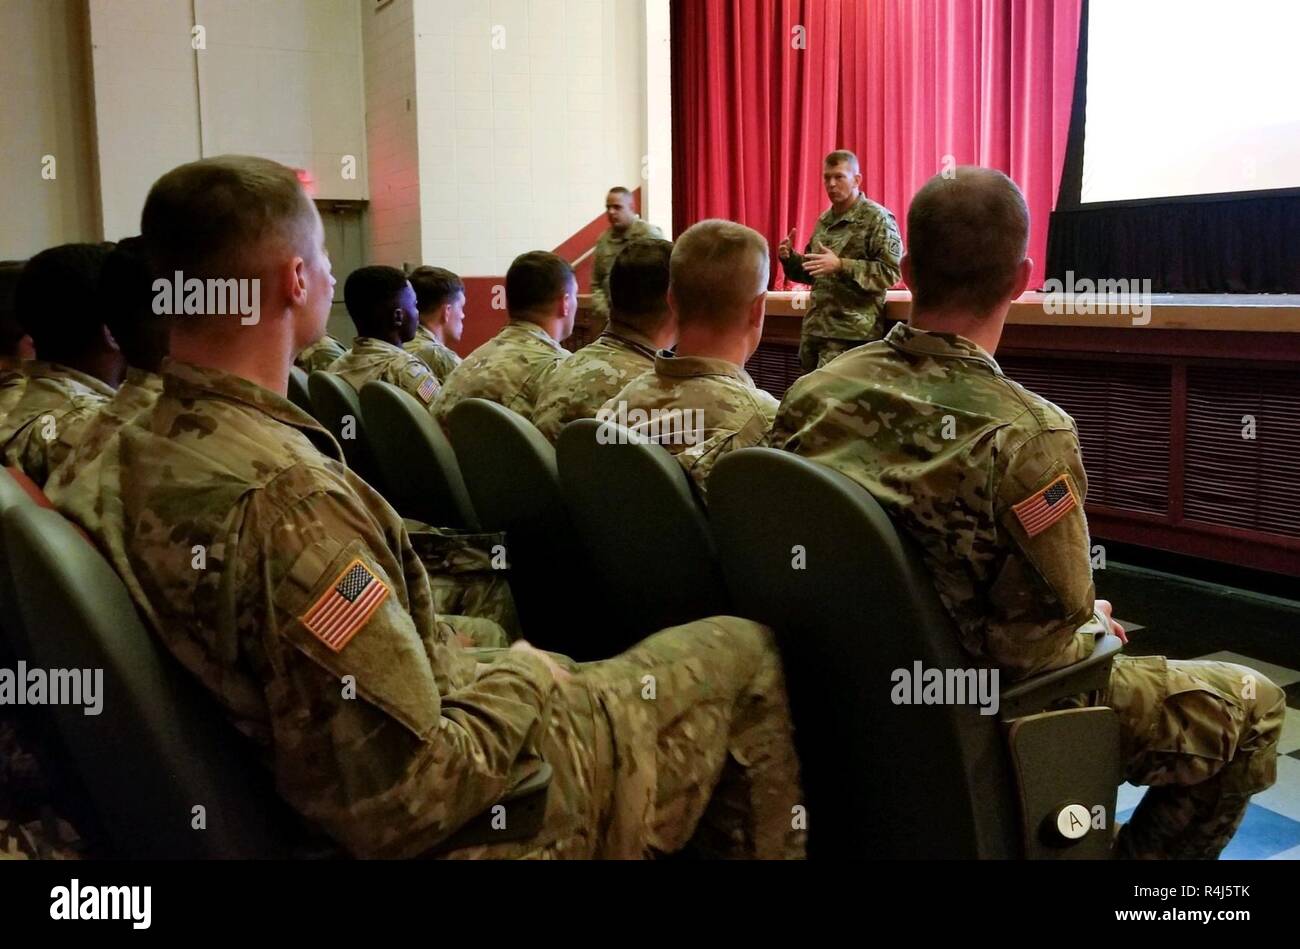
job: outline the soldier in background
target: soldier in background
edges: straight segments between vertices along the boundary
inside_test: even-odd
[[[801,796],[780,664],[769,630],[744,620],[716,618],[661,632],[622,656],[569,671],[527,643],[487,655],[457,647],[432,609],[427,577],[398,514],[342,464],[317,452],[309,433],[323,430],[285,398],[293,354],[323,330],[333,285],[320,217],[292,170],[263,159],[227,155],[180,166],[154,184],[143,211],[143,233],[162,268],[260,279],[261,319],[251,326],[218,314],[174,321],[161,398],[111,438],[98,479],[77,479],[62,508],[73,519],[95,504],[105,513],[90,533],[121,576],[150,630],[216,700],[274,773],[276,788],[300,814],[356,856],[395,857],[426,855],[547,763],[552,770],[542,829],[531,839],[483,844],[448,856],[633,858],[678,851],[693,843],[730,856],[800,857],[803,833],[792,828],[791,813]],[[192,568],[194,546],[209,551],[205,569]]]
[[[450,374],[461,362],[461,357],[446,344],[460,342],[464,327],[466,297],[464,284],[456,274],[443,268],[424,266],[416,269],[408,277],[416,295],[419,321],[415,337],[405,344],[405,349],[422,360],[433,372],[440,384],[444,383]]]
[[[1001,172],[963,166],[952,179],[934,177],[915,197],[909,210],[909,254],[901,264],[914,300],[910,323],[895,326],[885,341],[856,349],[798,381],[783,400],[770,443],[836,469],[863,485],[921,548],[939,594],[969,654],[995,662],[1011,680],[1070,665],[1090,655],[1100,634],[1123,634],[1106,601],[1095,600],[1088,527],[1084,513],[1087,484],[1075,423],[1059,408],[1007,378],[994,359],[1009,307],[1029,282],[1028,211],[1019,189]],[[1119,713],[1126,780],[1151,787],[1116,842],[1120,856],[1213,859],[1231,839],[1253,794],[1269,787],[1276,777],[1276,750],[1285,708],[1283,692],[1253,669],[1225,663],[1117,656],[1103,703]]]
[[[669,241],[649,239],[629,243],[615,261],[609,280],[612,308],[610,325],[600,337],[559,365],[539,397],[533,421],[541,433],[554,444],[564,426],[575,419],[590,418],[629,382],[654,368],[656,352],[670,349],[676,342],[676,323],[667,302],[669,263],[673,247]]]
[[[762,339],[770,263],[768,244],[759,233],[732,221],[710,220],[695,225],[678,238],[671,257],[668,302],[679,328],[676,354],[658,352],[653,372],[638,377],[603,406],[598,417],[621,422],[659,443],[676,456],[703,495],[712,467],[725,452],[756,445],[766,437],[777,407],[777,399],[757,387],[743,367]],[[633,421],[639,411],[651,416],[644,422]]]
[[[531,420],[538,396],[557,367],[572,355],[560,345],[572,333],[577,311],[577,283],[571,265],[553,253],[537,251],[524,254],[514,260],[507,273],[505,290],[509,321],[496,335],[473,352],[451,373],[433,410],[444,425],[452,409],[463,400],[477,398],[495,402]]]
[[[347,348],[338,340],[326,332],[320,339],[304,348],[297,356],[294,364],[309,375],[314,372],[328,370],[330,366],[347,352]]]
[[[594,324],[591,330],[601,333],[610,316],[609,278],[615,261],[625,246],[634,241],[648,239],[663,239],[664,235],[658,227],[642,220],[636,212],[633,195],[626,187],[615,187],[608,192],[606,204],[606,216],[611,226],[600,236],[595,249],[591,297],[591,304]]]
[[[441,388],[438,379],[425,363],[404,349],[403,345],[414,338],[419,321],[415,292],[401,270],[384,265],[358,268],[347,279],[344,290],[345,304],[358,333],[350,350],[329,366],[328,371],[339,376],[359,393],[367,382],[384,381],[405,390],[429,409]]]
[[[0,425],[0,449],[4,465],[19,467],[40,486],[79,441],[88,422],[112,396],[126,368],[122,353],[104,321],[97,294],[101,271],[112,245],[94,244],[67,244],[37,253],[24,267],[16,288],[15,305],[18,322],[32,338],[38,358],[26,364],[27,386]]]
[[[820,218],[803,255],[794,252],[795,229],[780,243],[779,254],[787,279],[812,286],[811,307],[803,320],[799,358],[805,371],[813,371],[844,351],[884,336],[886,291],[899,281],[902,244],[893,213],[862,195],[859,161],[851,151],[835,151],[826,157],[822,180],[833,205]]]

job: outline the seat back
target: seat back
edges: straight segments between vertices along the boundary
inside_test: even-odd
[[[626,634],[626,647],[655,631],[705,617],[729,613],[730,605],[706,517],[680,464],[663,447],[636,436],[615,423],[586,419],[572,422],[561,432],[556,449],[562,492],[576,530],[611,605],[618,629]]]
[[[368,436],[358,395],[352,387],[336,374],[318,370],[309,376],[309,388],[314,417],[334,436],[342,447],[348,466],[377,490],[384,494],[386,488]]]
[[[455,453],[445,435],[424,406],[410,394],[388,383],[374,380],[363,387],[360,400],[371,445],[390,493],[388,499],[403,516],[435,526],[477,532],[480,528]]]
[[[894,704],[905,694],[896,670],[915,678],[923,670],[973,669],[918,555],[867,491],[839,473],[790,454],[769,449],[745,449],[722,458],[709,481],[710,516],[726,579],[739,613],[774,627],[786,672],[809,809],[810,855],[882,858],[1011,857],[1021,854],[1019,819],[1005,746],[996,715],[982,716],[975,705]]]
[[[101,714],[87,716],[82,705],[51,705],[54,721],[116,856],[131,858],[237,858],[285,856],[288,850],[286,830],[297,822],[275,794],[271,779],[201,687],[158,646],[142,624],[124,585],[101,555],[59,513],[18,505],[4,514],[6,553],[14,570],[19,608],[27,628],[42,631],[30,641],[32,666],[46,670],[102,670]],[[194,828],[201,807],[206,829]]]
[[[310,394],[308,373],[296,366],[291,366],[288,382],[288,399],[305,412],[314,417],[314,408]]]
[[[475,511],[484,530],[505,532],[510,585],[524,636],[536,645],[584,660],[615,654],[602,640],[611,621],[604,617],[604,597],[599,588],[587,582],[591,572],[563,501],[554,449],[529,421],[500,405],[481,399],[468,399],[453,407],[448,419],[451,440]]]
[[[9,560],[3,544],[4,530],[4,515],[12,508],[22,506],[32,506],[36,503],[32,495],[18,479],[27,477],[18,469],[7,468],[0,471],[0,664],[8,664],[12,658],[26,658],[26,639],[17,605],[17,596]]]

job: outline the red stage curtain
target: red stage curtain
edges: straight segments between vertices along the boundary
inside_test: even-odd
[[[1082,0],[673,0],[674,216],[678,231],[703,218],[722,217],[741,221],[765,234],[774,246],[795,225],[804,242],[827,203],[819,179],[821,158],[836,147],[854,150],[862,161],[865,193],[894,211],[903,229],[910,196],[952,156],[956,164],[979,164],[1003,169],[1024,189],[1031,215],[1030,253],[1036,264],[1033,286],[1042,285],[1048,220],[1057,196],[1068,136]],[[774,268],[774,286],[784,286],[778,267]]]

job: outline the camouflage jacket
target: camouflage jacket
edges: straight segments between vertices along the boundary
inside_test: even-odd
[[[500,404],[531,420],[538,395],[558,366],[571,355],[541,327],[530,322],[511,320],[492,338],[468,356],[447,380],[434,406],[434,414],[445,424],[450,411],[460,402],[474,397]]]
[[[656,356],[654,370],[633,380],[601,408],[597,417],[613,420],[660,443],[675,456],[695,482],[703,497],[712,467],[726,452],[757,445],[764,439],[772,423],[778,404],[774,396],[756,387],[746,370],[723,359],[672,355],[662,351]]]
[[[104,448],[120,428],[150,409],[162,392],[162,376],[130,367],[122,384],[109,402],[105,404],[86,427],[78,444],[70,448],[65,458],[51,473],[44,487],[47,496],[57,507],[59,495],[78,477],[98,478],[98,468]],[[87,517],[95,517],[95,512],[88,512]]]
[[[594,418],[598,410],[635,378],[655,368],[655,349],[650,339],[630,327],[614,323],[603,335],[562,363],[551,375],[538,398],[533,418],[534,424],[553,444],[566,424],[577,419]]]
[[[440,383],[444,383],[450,374],[461,362],[461,357],[443,343],[429,330],[422,323],[418,328],[415,337],[404,345],[404,349],[423,361],[431,370]]]
[[[418,855],[484,810],[539,766],[532,746],[545,721],[555,681],[534,655],[506,652],[484,667],[454,643],[432,608],[427,576],[399,517],[371,488],[342,465],[337,446],[317,423],[285,399],[230,374],[168,360],[162,367],[163,391],[152,408],[121,427],[106,445],[95,478],[79,477],[60,496],[59,509],[88,529],[123,580],[147,624],[179,662],[206,686],[238,727],[263,751],[282,796],[356,856]],[[321,454],[313,444],[332,446],[334,458]]]
[[[332,363],[342,356],[347,350],[339,341],[327,333],[320,340],[310,345],[299,353],[295,360],[295,365],[309,375],[316,371],[327,370]]]
[[[22,395],[0,425],[0,445],[4,465],[19,467],[39,485],[44,486],[50,474],[80,441],[88,424],[94,416],[114,395],[114,390],[101,380],[71,368],[34,359],[27,366],[28,382]]]
[[[25,390],[27,382],[27,376],[24,368],[16,366],[7,366],[0,369],[0,422],[1,424],[9,412],[22,396]]]
[[[1098,626],[1090,622],[1094,606],[1089,535],[1083,508],[1087,484],[1074,422],[1065,412],[1006,377],[993,357],[965,338],[920,331],[899,323],[885,340],[853,350],[795,383],[782,402],[769,443],[831,467],[862,484],[919,544],[942,601],[955,622],[967,652],[993,661],[1017,677],[1075,662],[1090,652]]]
[[[861,195],[859,202],[842,216],[835,217],[833,209],[828,209],[820,218],[803,255],[796,254],[781,262],[786,276],[791,281],[812,286],[811,307],[803,321],[803,335],[856,340],[878,340],[883,334],[881,325],[888,289],[897,283],[901,275],[902,244],[895,218],[889,210]],[[836,274],[815,278],[803,268],[804,256],[813,252],[823,243],[843,260],[843,268]]]
[[[637,217],[620,235],[612,228],[607,229],[598,240],[593,257],[593,270],[591,290],[592,298],[591,303],[593,314],[599,327],[609,320],[610,309],[608,280],[615,260],[629,242],[646,239],[663,239],[663,232],[656,226]]]
[[[399,346],[374,338],[358,337],[350,350],[329,366],[328,371],[339,376],[359,393],[365,384],[372,381],[384,381],[405,390],[427,407],[431,407],[440,389],[438,379],[425,363]]]

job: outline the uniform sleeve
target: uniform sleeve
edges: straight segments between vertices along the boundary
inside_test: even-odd
[[[251,604],[255,663],[265,689],[273,739],[273,765],[278,789],[289,802],[358,857],[397,857],[421,854],[493,804],[509,789],[513,767],[531,748],[544,724],[553,679],[543,663],[526,654],[507,653],[464,687],[440,696],[430,653],[410,613],[400,564],[362,509],[344,494],[314,494],[276,515],[265,531],[254,521],[239,536],[252,538],[238,550],[242,586],[261,590],[262,602]]]
[[[1016,449],[994,489],[999,551],[1003,552],[990,593],[991,614],[986,643],[991,658],[1020,676],[1068,665],[1090,653],[1093,641],[1092,629],[1079,629],[1092,620],[1095,593],[1091,570],[1090,542],[1084,509],[1087,485],[1076,434],[1065,428],[1041,432]]]
[[[433,412],[433,405],[442,387],[436,375],[421,360],[410,364],[408,368],[401,370],[399,376],[399,386],[417,399],[428,411]]]
[[[842,276],[866,291],[883,292],[896,285],[901,276],[902,243],[895,219],[891,213],[883,212],[877,219],[867,225],[865,243],[867,259],[843,258]]]

